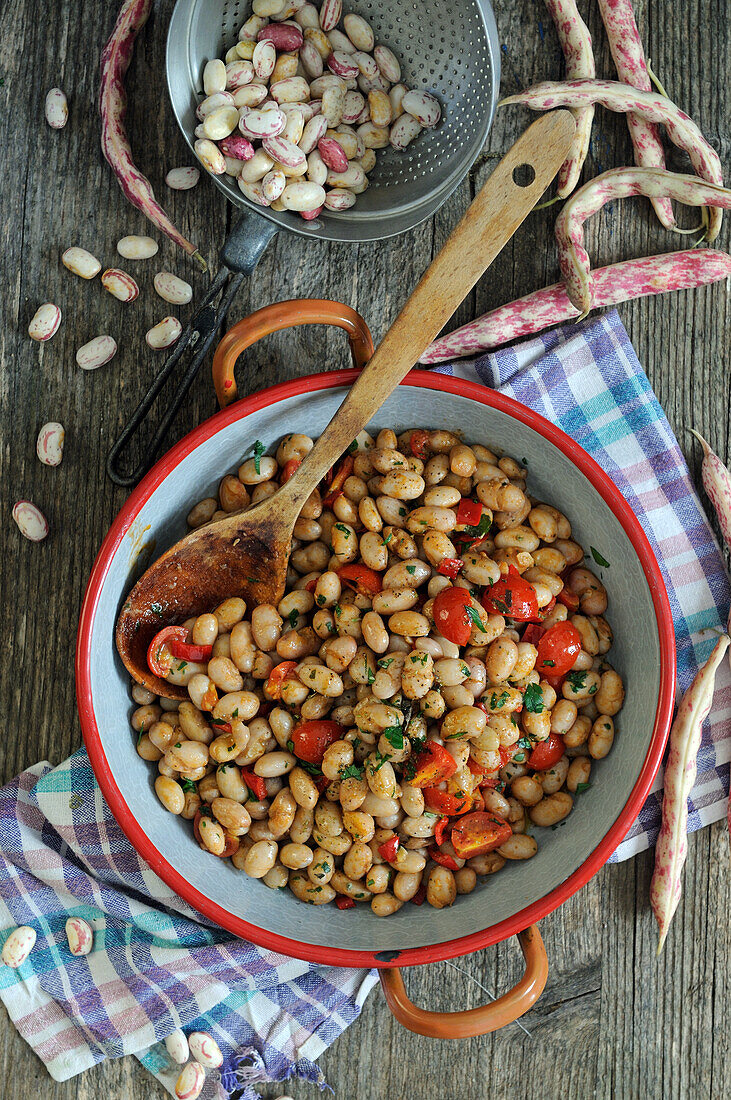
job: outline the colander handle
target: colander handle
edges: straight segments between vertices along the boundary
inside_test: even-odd
[[[242,352],[261,338],[277,331],[303,324],[327,324],[342,328],[348,336],[355,367],[363,368],[374,353],[372,337],[365,321],[355,310],[340,302],[320,299],[293,299],[269,305],[254,312],[234,325],[221,340],[215,352],[212,368],[213,381],[219,403],[222,408],[237,400],[237,389],[234,372],[237,361]]]
[[[548,977],[548,963],[545,948],[537,925],[532,925],[517,935],[526,964],[523,976],[512,989],[493,1002],[473,1009],[442,1013],[419,1008],[407,997],[400,969],[396,967],[379,970],[379,976],[387,1003],[395,1018],[410,1031],[433,1038],[462,1039],[493,1032],[518,1019],[528,1011],[543,992]]]

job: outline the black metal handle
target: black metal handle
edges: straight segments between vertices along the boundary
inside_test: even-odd
[[[254,213],[245,212],[235,225],[221,251],[222,264],[197,311],[181,335],[174,349],[133,413],[129,421],[109,452],[106,464],[107,475],[117,486],[132,488],[149,469],[174,418],[199,370],[209,348],[220,328],[245,275],[251,275],[272,238],[278,231],[278,225]],[[120,458],[148,415],[160,392],[188,348],[195,350],[181,377],[157,429],[144,450],[142,458],[134,470],[127,472],[121,467]]]

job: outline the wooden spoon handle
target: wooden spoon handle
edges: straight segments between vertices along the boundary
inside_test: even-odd
[[[566,109],[549,113],[535,121],[502,158],[435,259],[428,268],[374,354],[350,390],[339,410],[323,431],[308,456],[281,494],[289,496],[291,504],[302,504],[337,459],[343,453],[430,344],[545,191],[567,155],[575,130],[574,118]],[[522,166],[524,174],[533,181],[522,187],[514,181],[514,171]]]

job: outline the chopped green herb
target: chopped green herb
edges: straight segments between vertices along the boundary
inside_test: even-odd
[[[154,601],[150,607],[151,612],[158,617],[162,617],[163,613],[163,609],[160,603]]]
[[[286,743],[287,750],[291,753],[294,754],[295,747],[292,739],[289,739]]]
[[[590,546],[590,551],[592,556],[594,560],[600,567],[609,568],[610,564],[601,554],[594,546]]]
[[[446,740],[459,738],[468,736],[467,731],[459,731],[454,733],[448,734],[445,737]]]
[[[498,697],[495,691],[491,693],[489,706],[491,710],[501,709],[510,697],[509,691],[505,690]]]
[[[191,792],[195,793],[197,790],[196,784],[192,781],[187,779],[182,779],[181,784],[182,790],[187,793]]]
[[[526,710],[531,713],[540,714],[544,711],[543,692],[540,686],[534,683],[530,683],[527,687],[524,694],[524,705]]]
[[[402,507],[399,510],[398,514],[402,517],[406,515],[406,509]]]
[[[258,583],[257,578],[252,576],[247,576],[245,579],[251,583]]]
[[[478,525],[472,525],[466,526],[462,534],[471,539],[475,538],[480,539],[486,535],[491,525],[491,516],[489,512],[484,512],[481,517]]]
[[[572,689],[576,692],[583,690],[586,684],[586,671],[572,671],[568,673],[566,678]]]
[[[407,565],[406,567],[406,571],[410,574],[415,574],[416,570],[416,566],[414,565]]]
[[[410,656],[411,663],[419,663],[423,668],[427,663],[430,655],[423,651],[414,651]]]
[[[336,603],[333,608],[334,614],[338,617],[342,614],[342,610],[341,606],[337,603]]]
[[[466,608],[468,616],[472,622],[481,632],[486,633],[486,628],[483,624],[479,614],[476,608],[470,606]]]
[[[516,762],[522,763],[526,760],[525,752],[521,751],[514,754],[513,759]]]
[[[394,658],[393,657],[389,658],[382,658],[377,661],[377,667],[384,669],[388,669],[393,662]]]
[[[345,538],[349,538],[351,532],[349,527],[342,523],[336,523],[334,526],[336,530],[344,534]]]
[[[366,665],[366,672],[367,682],[369,685],[374,683],[375,679],[375,675],[369,665]]]
[[[589,689],[589,696],[593,695],[597,692],[598,688],[598,684],[592,684]]]
[[[386,728],[383,732],[383,735],[392,747],[398,751],[403,750],[404,746],[404,740],[402,728],[394,726]]]
[[[237,707],[232,711],[232,716],[233,718],[237,718],[239,714],[239,708]]]
[[[383,540],[384,545],[388,545],[393,538],[395,533],[391,532],[388,536],[386,536]]]
[[[288,619],[291,629],[296,629],[297,624],[299,616],[299,611],[295,608],[289,612]]]
[[[367,767],[371,774],[374,774],[382,768],[384,764],[388,763],[390,759],[388,755],[381,754],[378,750],[374,753],[375,761],[367,761]]]
[[[326,597],[322,594],[316,594],[315,601],[320,608],[326,603]]]
[[[178,742],[173,746],[176,748],[180,748],[182,744],[182,742]]]
[[[579,794],[584,792],[592,787],[592,783],[587,782],[577,784],[576,788],[575,793]]]
[[[526,466],[528,465],[528,461],[526,458],[522,458],[521,460],[521,464],[524,466]]]
[[[265,453],[266,447],[260,440],[256,440],[253,445],[254,460],[255,470],[257,474],[261,474],[261,469],[260,462],[261,456]]]
[[[341,779],[351,778],[362,779],[364,769],[354,764],[350,764],[341,771]]]
[[[542,664],[547,667],[555,667],[555,661],[551,660],[543,660]]]
[[[346,453],[351,454],[358,450],[358,443],[357,439],[354,439],[349,446]]]

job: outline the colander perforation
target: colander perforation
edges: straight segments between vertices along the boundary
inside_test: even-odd
[[[335,240],[375,240],[405,231],[432,214],[457,185],[483,147],[492,119],[499,81],[499,49],[494,19],[488,0],[462,0],[456,5],[431,0],[402,6],[398,12],[384,0],[345,0],[344,8],[368,19],[378,40],[389,46],[400,60],[403,81],[411,87],[426,89],[436,95],[443,106],[443,119],[437,128],[423,133],[403,152],[379,150],[369,186],[351,210],[338,214],[325,213],[315,222],[304,222],[297,214],[265,211],[264,215],[295,231]],[[175,114],[191,149],[202,67],[210,57],[220,57],[236,42],[239,28],[251,12],[250,0],[178,0],[171,21],[167,53],[168,82]],[[249,203],[232,180],[218,176],[215,182],[237,206],[263,211]]]

